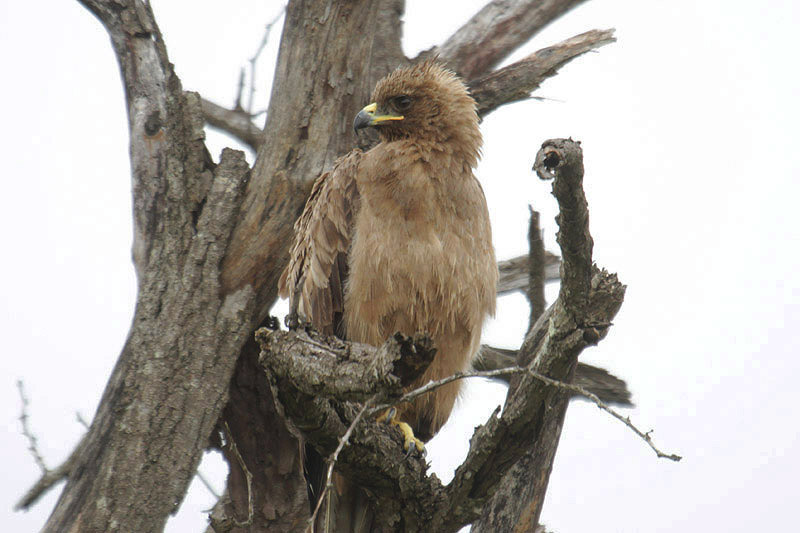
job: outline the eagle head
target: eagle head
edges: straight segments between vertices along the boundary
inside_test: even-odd
[[[379,81],[373,91],[372,102],[361,110],[355,117],[354,128],[375,127],[384,143],[405,139],[421,143],[430,143],[452,151],[457,151],[477,157],[482,142],[478,124],[476,105],[467,88],[458,76],[434,59],[405,68],[399,68]]]

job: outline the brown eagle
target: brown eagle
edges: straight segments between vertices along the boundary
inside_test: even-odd
[[[461,79],[436,61],[427,61],[411,67],[398,69],[378,82],[370,103],[355,116],[354,128],[375,127],[382,141],[368,152],[353,150],[317,179],[302,214],[295,225],[296,235],[289,263],[279,282],[281,295],[290,299],[290,309],[318,329],[351,340],[378,346],[397,331],[409,335],[423,331],[431,336],[437,351],[433,362],[411,389],[468,368],[478,351],[483,320],[494,313],[497,273],[488,212],[482,188],[473,173],[482,143],[475,103]],[[405,431],[405,447],[422,447],[447,421],[459,391],[460,382],[453,382],[398,408],[392,422]]]

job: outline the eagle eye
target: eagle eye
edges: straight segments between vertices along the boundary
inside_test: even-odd
[[[398,111],[403,112],[408,110],[411,104],[411,98],[406,95],[401,95],[393,99],[393,103],[395,107]]]

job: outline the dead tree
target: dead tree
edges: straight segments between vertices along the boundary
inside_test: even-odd
[[[622,301],[624,288],[612,274],[593,267],[580,149],[574,141],[548,141],[539,153],[537,172],[551,178],[560,209],[561,291],[558,300],[545,311],[540,289],[547,276],[545,254],[532,238],[531,268],[507,268],[506,289],[528,288],[534,310],[529,331],[517,355],[487,349],[481,367],[511,380],[503,416],[493,416],[473,437],[468,458],[447,487],[426,473],[423,460],[405,458],[392,432],[375,424],[355,423],[376,408],[397,399],[402,387],[425,367],[425,340],[396,337],[379,350],[303,333],[253,332],[269,322],[268,312],[276,298],[276,283],[287,257],[294,222],[316,177],[358,142],[349,127],[352,114],[363,106],[377,80],[398,66],[421,59],[404,57],[400,43],[404,3],[400,0],[309,0],[288,2],[266,125],[262,135],[240,108],[226,111],[183,89],[171,65],[151,7],[140,0],[79,0],[106,28],[119,63],[127,100],[134,203],[134,262],[139,284],[134,322],[87,434],[62,466],[46,473],[18,504],[25,509],[59,479],[68,479],[44,532],[160,531],[182,500],[205,449],[222,448],[231,466],[226,493],[214,510],[211,526],[218,531],[302,531],[309,521],[309,501],[296,438],[299,434],[336,459],[337,466],[365,484],[386,512],[382,525],[387,530],[455,531],[473,521],[475,531],[500,531],[514,524],[523,532],[536,526],[569,395],[584,392],[570,385],[581,349],[602,339]],[[614,40],[612,30],[592,30],[540,51],[497,71],[495,67],[532,35],[583,0],[493,0],[437,49],[431,50],[468,81],[483,117],[501,105],[524,99],[569,60]],[[222,127],[259,151],[252,169],[239,151],[225,149],[215,164],[204,145],[204,122]],[[322,379],[332,371],[320,362],[320,350],[351,362],[334,386]],[[620,393],[614,379],[599,374],[601,385]],[[584,378],[593,384],[591,368],[581,367]]]

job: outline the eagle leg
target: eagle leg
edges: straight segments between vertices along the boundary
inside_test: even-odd
[[[401,421],[396,418],[397,409],[393,406],[377,418],[377,423],[385,423],[397,427],[403,433],[404,441],[403,449],[410,455],[416,451],[424,455],[425,453],[425,448],[424,444],[420,439],[416,438],[412,429],[409,424]]]

